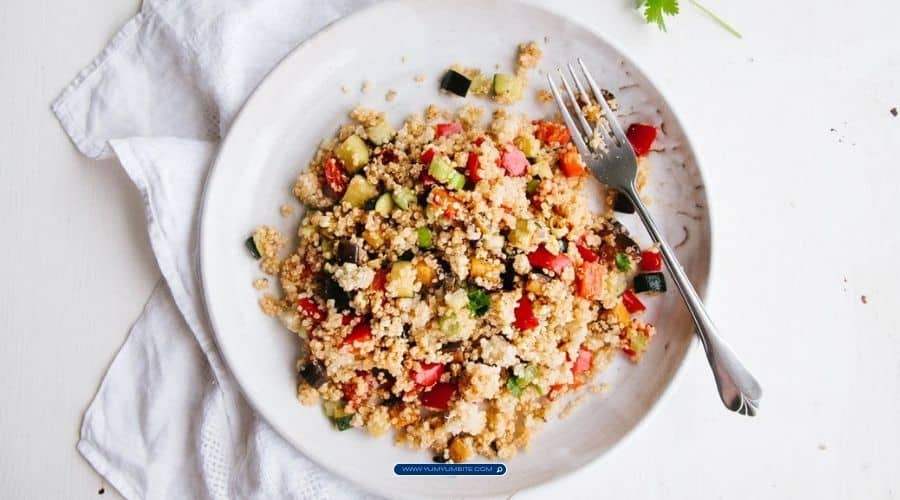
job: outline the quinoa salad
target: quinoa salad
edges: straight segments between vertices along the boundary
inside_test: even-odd
[[[578,397],[603,389],[591,380],[618,354],[638,362],[654,334],[654,328],[640,319],[642,294],[666,291],[659,254],[652,248],[642,250],[613,215],[629,208],[614,195],[604,198],[605,210],[598,214],[589,210],[588,197],[600,192],[586,187],[589,174],[564,125],[550,119],[534,119],[500,108],[489,114],[481,108],[467,104],[452,112],[431,106],[394,128],[385,113],[357,107],[335,136],[325,140],[292,189],[305,208],[294,244],[270,226],[259,226],[245,244],[279,291],[262,297],[261,308],[297,335],[302,349],[297,364],[299,402],[320,407],[338,430],[360,428],[377,437],[393,432],[397,444],[428,450],[436,462],[460,462],[479,456],[508,459],[524,448],[537,430]],[[643,162],[657,131],[654,127],[638,124],[629,128],[629,138]],[[261,277],[253,286],[266,291],[270,279]],[[465,75],[450,69],[455,87]]]

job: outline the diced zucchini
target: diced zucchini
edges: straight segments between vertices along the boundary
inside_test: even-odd
[[[416,204],[416,195],[411,189],[404,187],[398,187],[392,194],[392,199],[395,205],[403,210],[407,210]]]
[[[390,141],[393,137],[395,133],[394,129],[385,120],[367,128],[366,132],[370,141],[376,145],[382,145]]]
[[[425,227],[418,227],[417,230],[417,240],[419,248],[424,249],[428,249],[432,248],[433,244],[433,237],[432,233],[429,228]]]
[[[355,173],[361,168],[369,162],[369,151],[368,147],[362,139],[358,135],[353,135],[349,137],[340,145],[335,150],[335,154],[341,161],[344,165],[347,171],[351,174]]]
[[[364,176],[359,175],[353,177],[350,181],[346,191],[342,199],[343,202],[346,202],[357,208],[361,208],[365,206],[367,201],[379,195],[376,187],[369,183]]]
[[[253,236],[249,236],[245,242],[245,246],[253,258],[257,260],[261,258],[261,254],[258,249]]]
[[[507,100],[515,100],[521,97],[522,89],[521,82],[515,75],[498,73],[494,75],[493,82],[493,92],[495,96],[503,98]]]
[[[428,173],[437,181],[441,183],[446,184],[451,177],[452,173],[456,172],[451,163],[447,159],[440,156],[435,156],[430,163]]]
[[[375,204],[374,210],[378,213],[382,215],[387,216],[393,211],[395,205],[391,194],[387,193],[383,193],[377,200]]]
[[[526,219],[517,219],[516,226],[509,234],[509,242],[512,246],[523,249],[528,247],[537,228],[536,224],[532,220]]]
[[[353,416],[352,414],[346,415],[340,417],[336,417],[332,419],[335,426],[339,431],[343,431],[351,428],[352,427],[351,423]]]
[[[388,288],[395,297],[408,298],[413,296],[415,292],[416,271],[412,262],[401,260],[393,263],[388,278],[389,283]]]
[[[466,177],[458,171],[453,170],[450,175],[445,184],[450,188],[457,191],[463,189],[466,183]]]
[[[661,293],[667,291],[666,282],[663,273],[659,272],[640,274],[634,278],[634,290],[638,293],[648,292],[653,293]]]
[[[527,158],[532,159],[536,157],[540,150],[540,141],[532,135],[528,135],[526,136],[519,136],[514,139],[514,144],[524,153]]]

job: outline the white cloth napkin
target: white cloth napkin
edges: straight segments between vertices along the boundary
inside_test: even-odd
[[[83,70],[52,106],[54,112],[79,150],[92,158],[117,156],[144,200],[151,243],[164,279],[157,287],[110,368],[84,418],[78,449],[100,474],[128,498],[346,498],[363,496],[362,491],[322,470],[288,444],[253,413],[240,394],[218,353],[203,308],[196,266],[196,220],[203,181],[222,136],[246,98],[270,69],[302,40],[335,19],[372,1],[368,0],[145,0],[140,12],[125,25],[93,63]]]

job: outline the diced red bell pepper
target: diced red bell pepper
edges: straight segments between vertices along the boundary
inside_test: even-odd
[[[325,318],[325,314],[314,301],[308,298],[302,298],[298,300],[298,311],[303,313],[306,316],[316,322],[322,322]]]
[[[594,252],[590,249],[580,244],[576,244],[576,247],[583,260],[586,262],[596,262],[599,260],[599,256]]]
[[[551,144],[561,145],[569,142],[570,138],[570,134],[568,130],[564,125],[552,122],[541,120],[533,122],[535,126],[535,135],[540,141],[546,145],[553,145]]]
[[[626,133],[627,138],[637,156],[645,156],[649,151],[657,135],[657,130],[654,126],[646,124],[636,123],[629,126]]]
[[[534,328],[538,326],[539,322],[534,313],[532,301],[524,294],[520,299],[517,306],[514,311],[515,319],[514,325],[521,330],[526,330]]]
[[[434,409],[445,410],[449,407],[449,403],[456,391],[456,386],[451,383],[436,383],[430,391],[422,393],[420,397],[420,400],[423,405]]]
[[[551,270],[560,276],[567,267],[572,265],[571,259],[567,256],[563,254],[554,255],[548,251],[544,245],[540,245],[536,250],[528,255],[529,263],[533,266],[543,269]]]
[[[473,182],[477,182],[481,180],[479,173],[480,163],[479,158],[477,153],[473,152],[469,152],[466,165],[468,178]]]
[[[561,169],[566,177],[575,177],[583,175],[586,171],[586,166],[577,150],[574,146],[570,145],[561,153],[559,160]]]
[[[585,262],[581,267],[578,272],[576,287],[576,294],[580,297],[590,301],[594,300],[600,297],[603,289],[603,278],[606,272],[605,266],[598,262]]]
[[[417,385],[425,387],[430,387],[439,381],[441,376],[444,372],[444,365],[440,363],[422,363],[419,370],[416,370],[411,373],[411,377]]]
[[[661,271],[662,267],[662,259],[660,253],[657,251],[648,250],[642,252],[640,265],[643,270],[649,272],[654,272]]]
[[[645,305],[641,302],[635,293],[631,290],[626,290],[622,296],[623,305],[629,313],[636,313],[642,311],[646,309]]]
[[[370,286],[371,289],[375,291],[383,291],[385,290],[388,273],[388,269],[378,269],[375,273],[374,277]]]
[[[461,124],[456,122],[449,123],[441,123],[436,125],[436,135],[438,138],[442,137],[446,137],[454,135],[463,131],[463,128]]]
[[[477,147],[479,147],[484,143],[485,139],[484,137],[479,137],[473,141],[473,144]]]
[[[330,157],[325,164],[323,170],[325,181],[324,190],[325,194],[332,198],[338,199],[343,195],[347,188],[349,181],[346,171],[342,163],[336,157]]]
[[[355,316],[348,314],[344,315],[342,315],[341,319],[341,323],[344,327],[348,325],[352,322],[355,317]]]
[[[573,374],[583,373],[589,371],[592,365],[593,357],[593,352],[582,347],[579,351],[575,361],[573,364],[572,369]]]
[[[422,154],[420,158],[420,162],[426,166],[430,164],[436,153],[436,150],[433,148],[427,148]]]
[[[528,159],[523,152],[514,146],[508,144],[504,149],[500,159],[501,165],[506,171],[509,176],[521,176],[525,174],[529,165]]]
[[[341,345],[349,345],[367,341],[372,338],[372,333],[370,324],[366,321],[362,321],[353,327],[351,331],[342,341]]]

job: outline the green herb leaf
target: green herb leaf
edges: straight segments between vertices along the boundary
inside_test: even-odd
[[[663,18],[667,15],[675,15],[679,13],[679,7],[678,0],[640,0],[638,7],[644,6],[644,17],[648,23],[655,23],[662,31],[666,31],[665,19]]]
[[[477,316],[483,316],[489,310],[490,304],[490,299],[488,295],[484,290],[478,288],[474,288],[468,291],[468,296],[469,302],[467,308]]]
[[[631,261],[627,254],[619,252],[615,256],[615,263],[617,268],[621,271],[626,272],[631,269]]]

